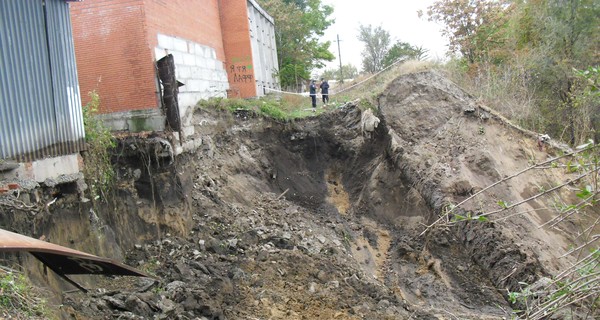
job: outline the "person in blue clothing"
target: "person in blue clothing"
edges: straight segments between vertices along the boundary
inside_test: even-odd
[[[316,93],[317,87],[315,81],[316,80],[311,80],[309,88],[309,91],[312,102],[313,112],[317,111],[316,110]]]
[[[324,104],[327,104],[329,101],[329,97],[328,93],[329,85],[327,81],[323,78],[321,78],[321,82],[319,86],[321,91],[322,96],[322,100]]]

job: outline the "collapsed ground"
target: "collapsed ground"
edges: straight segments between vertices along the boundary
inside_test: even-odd
[[[381,122],[371,138],[361,134],[361,109],[354,104],[332,107],[322,115],[289,123],[274,122],[240,109],[234,115],[199,109],[195,114],[197,150],[172,158],[149,141],[161,141],[156,137],[122,139],[116,162],[120,178],[112,209],[97,209],[85,229],[112,239],[119,245],[128,264],[154,274],[159,279],[120,279],[88,285],[101,288],[87,295],[70,291],[63,295],[63,316],[75,318],[284,319],[496,319],[510,316],[512,306],[507,300],[508,291],[518,291],[523,283],[531,284],[561,268],[568,260],[558,259],[572,243],[559,232],[537,227],[551,218],[543,202],[527,204],[537,210],[498,222],[470,222],[451,227],[440,227],[421,234],[448,203],[457,203],[490,184],[549,156],[536,148],[535,139],[513,129],[476,104],[470,96],[434,72],[420,72],[397,78],[376,101]],[[496,207],[498,201],[515,201],[529,197],[539,189],[567,178],[559,170],[516,177],[465,204],[465,210],[484,213]],[[34,232],[54,233],[59,240],[60,227]]]

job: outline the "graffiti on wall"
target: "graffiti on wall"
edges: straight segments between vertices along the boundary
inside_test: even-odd
[[[244,57],[235,57],[231,59],[231,63],[229,67],[229,72],[233,77],[233,83],[243,83],[252,82],[254,79],[253,71],[253,67],[251,63],[250,64],[251,58],[249,55]]]

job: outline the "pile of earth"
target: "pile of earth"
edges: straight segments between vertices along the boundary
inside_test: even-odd
[[[512,307],[505,295],[556,271],[568,242],[561,235],[536,227],[550,218],[542,209],[497,222],[465,222],[452,227],[436,227],[422,233],[448,203],[457,203],[494,182],[528,166],[528,162],[548,157],[536,148],[534,140],[482,108],[468,94],[438,74],[430,71],[406,75],[393,81],[377,100],[380,123],[371,139],[361,135],[361,109],[351,102],[310,118],[281,123],[241,110],[233,114],[198,109],[194,115],[197,149],[160,164],[162,169],[134,161],[120,163],[120,188],[129,194],[139,192],[145,170],[166,170],[175,174],[175,182],[163,185],[163,190],[182,190],[181,198],[189,203],[190,217],[177,228],[157,222],[155,232],[127,250],[125,262],[155,275],[157,279],[111,279],[89,294],[70,292],[64,294],[64,310],[74,318],[161,319],[496,319],[510,316]],[[525,175],[494,188],[464,205],[465,210],[488,212],[500,199],[524,200],[538,187],[564,178],[558,173]],[[164,210],[163,222],[178,214],[175,210]]]

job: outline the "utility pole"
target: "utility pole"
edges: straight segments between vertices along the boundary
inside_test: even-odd
[[[340,82],[343,83],[343,79],[342,62],[341,57],[340,42],[339,35],[338,33],[337,38],[338,52],[340,68]]]

